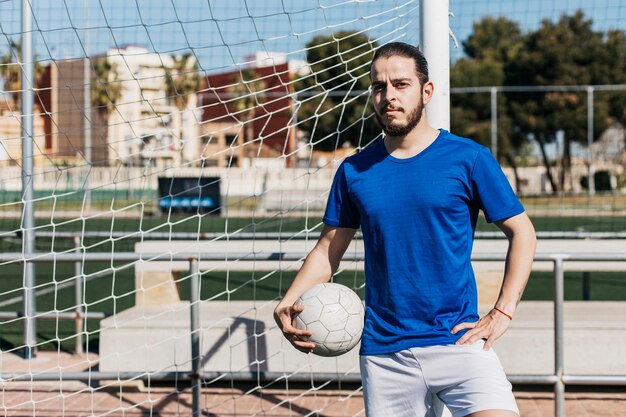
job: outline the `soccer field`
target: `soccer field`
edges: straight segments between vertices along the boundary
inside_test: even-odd
[[[36,218],[37,232],[44,233],[36,241],[36,252],[53,253],[72,252],[74,247],[73,235],[80,236],[88,253],[110,253],[133,252],[135,244],[155,233],[171,236],[176,233],[192,233],[184,239],[194,240],[194,236],[205,233],[216,233],[220,240],[243,233],[256,235],[259,240],[266,233],[283,233],[303,238],[310,232],[313,240],[323,226],[319,214],[302,217],[288,213],[265,214],[258,216],[217,216],[206,214],[125,216],[112,211],[102,213],[96,216],[73,216],[59,211],[54,216]],[[233,264],[231,271],[212,271],[201,275],[201,300],[279,300],[295,275],[294,271],[246,272],[236,270],[237,265]],[[118,313],[135,305],[135,288],[134,265],[110,263],[86,263],[83,270],[87,278],[84,294],[87,312]],[[573,215],[556,215],[549,209],[557,206],[555,198],[525,200],[526,206],[534,207],[539,214],[530,213],[537,232],[626,232],[626,217],[619,212],[605,212],[601,215],[584,215],[584,201],[568,201],[577,204]],[[76,305],[73,278],[75,265],[68,263],[36,264],[37,300],[37,311],[72,312]],[[37,336],[42,349],[61,349],[71,351],[75,348],[76,334],[75,324],[72,320],[38,319],[37,324]],[[626,282],[620,272],[597,272],[592,274],[590,300],[626,301]],[[23,285],[21,264],[8,264],[3,266],[4,277],[3,292],[0,296],[0,311],[18,311],[23,309],[21,298]],[[533,272],[523,300],[552,300],[552,274],[547,272]],[[20,252],[22,244],[20,234],[21,219],[6,217],[0,219],[0,230],[4,231],[0,246],[4,252]],[[3,320],[0,348],[6,351],[22,345],[23,319]],[[88,318],[83,323],[85,349],[97,352],[99,343],[99,319]],[[582,300],[582,273],[565,273],[565,300]],[[359,296],[364,297],[364,272],[344,271],[335,276],[336,281],[358,289]],[[495,225],[487,223],[481,215],[476,228],[478,237],[484,232],[499,232]],[[188,300],[189,278],[184,272],[178,283],[181,297]],[[89,274],[108,270],[104,276],[89,278]]]
[[[289,216],[278,213],[254,217],[249,216],[243,217],[232,216],[224,217],[206,214],[170,215],[172,216],[161,215],[138,217],[115,216],[114,212],[106,212],[97,216],[83,217],[64,217],[59,214],[54,218],[36,218],[37,232],[73,232],[77,233],[98,231],[99,232],[125,232],[129,234],[143,232],[194,232],[198,233],[221,232],[233,233],[238,232],[292,232],[319,231],[321,227],[321,216]],[[566,232],[573,231],[596,232],[626,232],[626,215],[617,214],[609,215],[540,215],[528,212],[538,232]],[[4,233],[20,229],[21,220],[17,218],[0,218],[0,228]],[[476,232],[499,230],[494,225],[486,223],[484,217],[479,216]]]

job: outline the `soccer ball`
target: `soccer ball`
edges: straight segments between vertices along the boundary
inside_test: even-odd
[[[300,329],[307,329],[312,331],[312,335],[307,339],[317,345],[312,353],[327,357],[337,356],[346,353],[359,343],[363,329],[364,311],[363,303],[357,294],[349,288],[343,285],[335,283],[323,283],[315,286],[306,291],[296,302],[304,307],[303,311],[295,317],[295,326]]]

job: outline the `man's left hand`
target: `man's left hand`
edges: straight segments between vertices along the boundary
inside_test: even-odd
[[[477,322],[471,323],[467,322],[459,324],[452,329],[451,333],[455,334],[460,331],[465,329],[469,329],[455,344],[460,345],[466,344],[470,345],[481,339],[485,339],[484,350],[489,350],[494,342],[504,334],[510,324],[511,320],[493,308],[488,314],[484,316]]]

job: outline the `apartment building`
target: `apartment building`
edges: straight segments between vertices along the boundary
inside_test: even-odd
[[[46,148],[50,158],[72,164],[85,164],[86,139],[91,142],[91,163],[95,166],[152,166],[163,168],[180,165],[197,158],[190,143],[199,140],[196,112],[197,102],[196,93],[190,94],[186,97],[184,108],[178,108],[167,94],[166,83],[166,69],[171,69],[175,61],[170,55],[153,53],[140,46],[129,45],[118,48],[109,49],[106,54],[91,57],[89,63],[91,78],[91,101],[88,108],[84,103],[84,88],[90,85],[84,78],[84,63],[82,59],[58,60],[50,66],[50,93],[45,104],[49,117]]]
[[[231,71],[208,75],[205,79],[205,86],[198,94],[199,106],[201,110],[201,140],[198,144],[203,166],[247,166],[255,159],[257,164],[262,160],[274,160],[274,163],[292,165],[295,157],[294,152],[299,133],[295,127],[294,112],[295,103],[292,95],[293,83],[297,77],[310,71],[305,61],[288,61],[284,54],[259,52],[245,58],[247,64]]]

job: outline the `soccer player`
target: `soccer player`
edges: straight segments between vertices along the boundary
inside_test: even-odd
[[[370,70],[372,95],[377,119],[385,133],[384,138],[343,162],[335,175],[323,220],[325,225],[318,241],[275,311],[275,319],[287,339],[299,350],[309,353],[315,346],[305,339],[311,332],[293,327],[293,319],[303,308],[293,304],[304,291],[331,278],[357,229],[361,226],[365,248],[366,314],[360,354],[360,364],[367,417],[420,417],[433,415],[432,395],[437,395],[456,417],[511,417],[520,415],[511,388],[492,345],[505,332],[514,316],[530,273],[536,242],[535,230],[497,162],[485,147],[444,130],[431,128],[424,109],[433,96],[434,84],[429,81],[427,63],[419,49],[405,43],[393,42],[380,47],[375,53]],[[474,233],[479,210],[502,230],[509,242],[501,291],[493,309],[483,317],[478,317],[476,283],[470,260]]]

